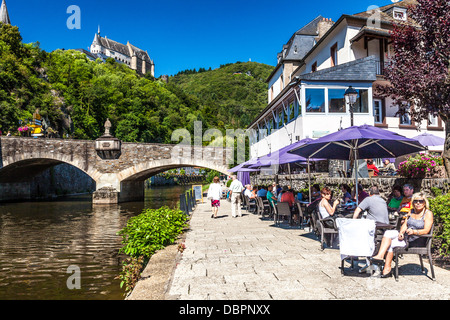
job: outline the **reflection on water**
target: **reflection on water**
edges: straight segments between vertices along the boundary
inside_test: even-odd
[[[125,226],[128,219],[141,213],[144,208],[158,208],[164,205],[175,207],[181,193],[190,188],[188,185],[147,189],[145,202],[126,203],[111,207],[93,207],[90,195],[76,197],[50,202],[37,202],[6,204],[0,204],[0,299],[118,299],[123,299],[123,291],[119,286],[119,281],[114,279],[120,272],[120,258],[117,251],[121,248],[121,238],[116,233]],[[78,266],[81,271],[81,290],[68,290],[66,283],[71,274],[67,273],[68,266]]]

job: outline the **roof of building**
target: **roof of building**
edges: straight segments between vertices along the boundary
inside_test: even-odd
[[[350,40],[351,43],[359,41],[362,37],[366,36],[370,36],[386,38],[391,36],[391,34],[388,30],[380,28],[365,26],[358,32],[358,34]]]
[[[128,42],[126,45],[108,38],[106,37],[101,37],[99,33],[96,33],[93,43],[97,43],[106,48],[113,51],[118,52],[129,57],[136,56],[140,59],[152,63],[154,62],[150,58],[149,53],[133,45]]]
[[[400,21],[395,19],[392,12],[395,7],[408,9],[407,8],[410,6],[418,4],[416,0],[405,0],[387,5],[379,8],[379,12],[378,12],[380,19],[380,21],[390,23],[397,23]],[[374,14],[373,10],[368,10],[360,13],[353,14],[353,16],[366,18],[370,18]],[[408,15],[405,23],[415,26],[417,26],[416,22]]]
[[[78,49],[73,49],[75,50],[85,54],[89,59],[94,61],[98,58],[99,58],[98,54],[92,53],[90,51],[80,48]]]
[[[2,0],[2,3],[0,9],[0,22],[4,24],[11,24],[11,23],[5,0]]]
[[[372,82],[377,80],[376,69],[376,63],[377,61],[375,56],[370,56],[364,58],[355,60],[332,67],[306,74],[300,75],[297,81],[301,80],[314,81],[367,81]]]
[[[305,54],[314,46],[315,42],[315,38],[318,34],[317,31],[318,23],[324,19],[320,14],[319,16],[314,19],[293,34],[287,43],[283,47],[282,52],[278,53],[279,61],[277,65],[266,81],[267,83],[271,78],[277,71],[284,61],[301,61]],[[286,50],[286,53],[283,58],[283,51]]]
[[[318,32],[317,31],[317,25],[323,18],[324,17],[320,15],[307,24],[296,32],[295,35],[304,35],[317,36]]]

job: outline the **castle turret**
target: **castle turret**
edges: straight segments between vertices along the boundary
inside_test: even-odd
[[[2,3],[0,9],[0,22],[4,24],[11,24],[11,23],[8,12],[5,0],[2,0]]]

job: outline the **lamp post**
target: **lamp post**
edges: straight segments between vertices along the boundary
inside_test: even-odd
[[[353,107],[356,102],[358,96],[358,92],[351,86],[346,90],[345,95],[344,93],[346,103],[350,106],[351,123],[351,127],[355,126],[354,125],[354,111]]]

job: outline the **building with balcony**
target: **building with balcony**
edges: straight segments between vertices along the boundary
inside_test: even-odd
[[[344,14],[335,22],[320,16],[295,33],[277,56],[277,66],[267,80],[268,86],[268,105],[254,120],[247,129],[251,129],[250,146],[251,158],[261,157],[305,138],[317,138],[350,126],[351,122],[350,107],[345,103],[344,93],[350,85],[358,91],[358,99],[354,107],[354,125],[368,124],[388,129],[410,138],[418,135],[417,126],[421,127],[422,132],[432,131],[433,134],[444,138],[445,133],[442,121],[438,118],[432,118],[420,124],[413,123],[408,115],[397,116],[398,108],[393,106],[390,99],[377,96],[374,89],[377,84],[388,84],[384,77],[384,68],[394,54],[391,42],[391,31],[396,23],[402,22],[415,26],[415,22],[408,16],[408,6],[415,4],[415,0],[404,0],[371,10],[351,15]]]

